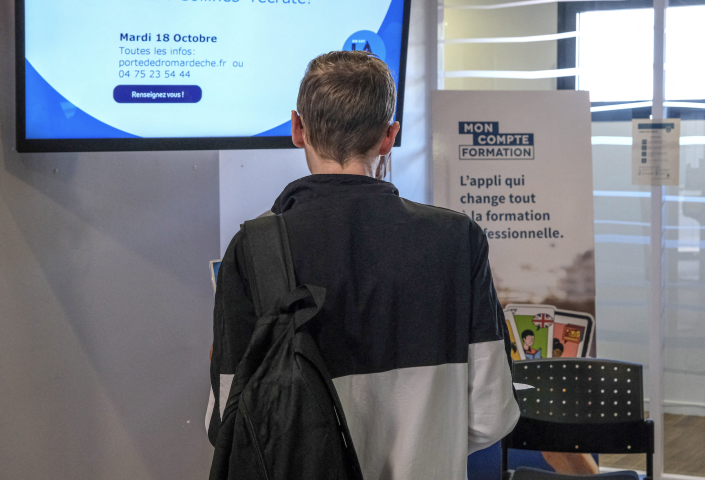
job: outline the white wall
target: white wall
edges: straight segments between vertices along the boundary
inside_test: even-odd
[[[445,9],[444,34],[446,39],[497,37],[511,37],[555,34],[557,30],[557,3],[549,3],[523,7],[482,10],[469,10]],[[557,63],[557,41],[513,43],[445,44],[445,71],[464,70],[496,70],[527,71],[556,69]],[[556,79],[537,79],[533,80],[478,78],[450,78],[445,80],[445,89],[470,90],[556,90]],[[507,3],[507,0],[482,0],[481,5]],[[455,3],[468,4],[464,1]]]
[[[213,295],[208,273],[208,261],[218,254],[218,161],[216,152],[198,152],[18,154],[14,151],[14,0],[0,0],[0,479],[95,480],[148,480],[205,478],[212,454],[203,423],[209,388],[209,348],[211,343]]]

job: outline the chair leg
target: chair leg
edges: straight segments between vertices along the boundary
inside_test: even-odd
[[[654,427],[654,421],[648,418],[645,422],[646,426],[647,444],[648,448],[647,455],[647,469],[646,476],[645,480],[653,480],[654,477],[653,456],[655,448]]]
[[[501,444],[501,462],[502,474],[508,470],[508,460],[507,443],[507,439],[506,437],[502,439]]]

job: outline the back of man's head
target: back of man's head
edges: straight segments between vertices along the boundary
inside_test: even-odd
[[[396,105],[396,87],[391,73],[386,64],[375,56],[364,52],[335,51],[318,57],[310,62],[300,86],[297,102],[297,108],[303,122],[307,142],[320,157],[333,160],[344,166],[348,160],[369,155],[371,151],[381,140],[388,128],[393,117]]]

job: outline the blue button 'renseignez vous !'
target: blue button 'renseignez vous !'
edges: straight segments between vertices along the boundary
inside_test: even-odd
[[[114,100],[118,103],[195,103],[200,101],[202,97],[202,91],[200,87],[195,85],[119,85],[114,88],[113,95]]]

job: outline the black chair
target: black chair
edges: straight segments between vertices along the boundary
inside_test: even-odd
[[[558,452],[620,454],[643,453],[647,455],[647,472],[645,480],[653,480],[654,427],[653,420],[644,420],[642,366],[637,364],[589,358],[554,358],[516,362],[513,380],[536,388],[517,391],[521,415],[515,430],[502,441],[502,471],[507,476],[507,452],[509,448],[527,450]],[[513,472],[512,480],[563,480],[579,478],[585,480],[592,476],[578,477],[522,467]],[[635,479],[635,472],[627,471],[593,475],[601,480]]]

